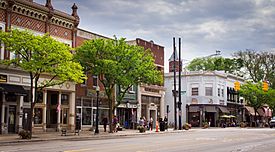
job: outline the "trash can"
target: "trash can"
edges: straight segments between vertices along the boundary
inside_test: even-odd
[[[160,123],[160,131],[165,131],[165,123],[166,122],[162,121]]]

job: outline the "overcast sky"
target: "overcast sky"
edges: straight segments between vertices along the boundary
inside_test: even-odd
[[[110,37],[114,35],[120,37],[124,37],[130,40],[137,38],[141,38],[149,41],[152,40],[157,44],[165,47],[165,71],[167,72],[168,68],[167,61],[172,53],[172,37],[182,38],[182,58],[190,60],[196,57],[202,57],[214,54],[216,50],[220,50],[223,56],[228,57],[235,51],[249,49],[260,50],[274,50],[275,46],[275,0],[52,0],[53,7],[64,12],[71,14],[71,7],[75,2],[78,7],[78,13],[80,17],[80,28],[99,34]],[[46,0],[36,0],[34,1],[44,5]]]

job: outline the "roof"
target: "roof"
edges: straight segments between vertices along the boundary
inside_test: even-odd
[[[175,54],[175,61],[179,61],[179,57],[176,49]],[[168,62],[174,61],[174,51],[171,56],[168,61],[170,61]]]

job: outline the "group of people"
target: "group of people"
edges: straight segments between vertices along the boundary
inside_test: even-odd
[[[139,126],[144,126],[142,127],[149,129],[147,130],[152,130],[153,128],[153,119],[151,116],[150,119],[147,121],[145,117],[140,117],[139,124]]]

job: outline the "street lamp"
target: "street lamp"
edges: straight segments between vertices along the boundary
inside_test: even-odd
[[[99,96],[99,92],[100,90],[99,86],[96,86],[96,101],[97,99],[96,106],[97,106],[96,113],[96,125],[95,134],[98,134],[99,132],[98,125],[99,121],[98,116],[99,118],[99,98],[98,100]]]

